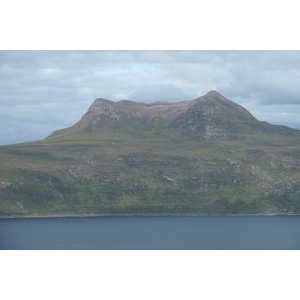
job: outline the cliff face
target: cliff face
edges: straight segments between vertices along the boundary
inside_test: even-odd
[[[97,98],[78,123],[68,128],[53,132],[49,137],[41,141],[0,147],[0,215],[22,215],[130,213],[241,213],[245,214],[262,213],[300,213],[300,131],[282,126],[277,126],[256,120],[247,110],[212,90],[207,94],[194,100],[175,103],[157,102],[149,104],[132,102],[127,100],[116,102]]]

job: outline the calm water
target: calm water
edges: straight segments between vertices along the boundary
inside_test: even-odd
[[[45,250],[87,250],[91,249],[122,250],[132,249],[139,250],[219,250],[289,250],[300,249],[300,216],[187,216],[149,217],[137,216],[135,217],[120,217],[56,218],[0,219],[0,249],[12,250],[16,249]]]

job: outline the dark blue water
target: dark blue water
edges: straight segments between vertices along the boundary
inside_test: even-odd
[[[173,250],[285,250],[300,250],[300,216],[186,216],[150,217],[136,216],[134,217],[99,217],[77,218],[73,217],[59,218],[34,218],[0,219],[0,249],[39,250],[43,249],[48,250],[99,250],[103,249],[110,250]]]

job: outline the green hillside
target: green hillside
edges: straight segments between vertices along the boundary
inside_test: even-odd
[[[173,213],[226,214],[300,213],[300,131],[282,126],[277,126],[257,121],[248,111],[213,91],[194,100],[175,103],[157,102],[153,104],[136,103],[129,101],[112,102],[104,99],[97,99],[78,123],[71,127],[54,132],[45,140],[34,142],[4,146],[0,146],[0,216],[22,215],[111,214]]]

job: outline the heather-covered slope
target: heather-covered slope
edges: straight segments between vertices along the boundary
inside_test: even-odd
[[[245,109],[212,90],[206,95],[193,100],[176,103],[159,102],[148,104],[129,101],[114,102],[103,99],[97,99],[78,123],[71,127],[53,132],[48,138],[42,141],[0,147],[0,215],[98,214],[109,213],[243,213],[300,213],[300,131],[282,126],[277,126],[258,121]]]

